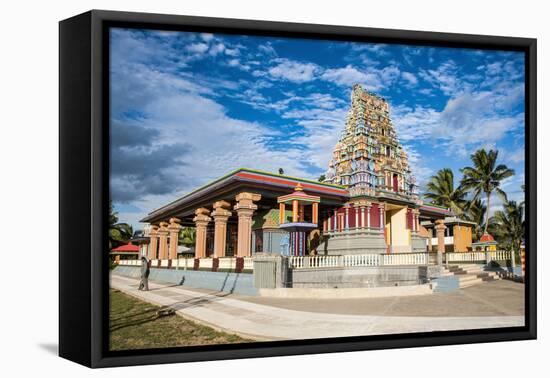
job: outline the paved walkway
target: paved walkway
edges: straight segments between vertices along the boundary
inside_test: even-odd
[[[493,308],[495,316],[396,316],[395,305],[399,300],[395,298],[385,298],[387,305],[383,314],[374,315],[366,314],[344,314],[331,311],[326,312],[321,308],[298,302],[260,298],[244,298],[229,294],[192,289],[182,286],[173,286],[150,283],[150,292],[137,291],[138,280],[112,274],[111,287],[151,303],[174,308],[183,316],[220,330],[257,340],[302,339],[415,332],[518,326],[524,325],[524,316],[499,313],[497,308]],[[452,303],[446,303],[444,296],[439,304],[452,311]],[[315,302],[330,301],[322,306],[334,308],[333,300],[316,300]],[[341,307],[355,300],[338,300]],[[368,306],[354,304],[351,308],[362,307],[364,313]],[[288,307],[299,307],[299,309],[283,308],[285,301]],[[423,297],[408,297],[413,301]],[[414,308],[421,304],[414,303]]]

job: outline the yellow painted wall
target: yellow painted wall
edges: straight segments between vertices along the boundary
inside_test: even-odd
[[[453,225],[454,245],[454,252],[464,252],[472,250],[472,229],[470,226],[462,225]]]
[[[406,217],[407,209],[405,208],[392,210],[387,212],[386,216],[387,222],[391,224],[391,240],[390,244],[392,245],[394,251],[397,252],[402,248],[404,252],[410,250],[410,231],[406,227]]]

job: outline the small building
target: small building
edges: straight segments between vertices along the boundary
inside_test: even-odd
[[[479,241],[475,243],[472,243],[473,250],[476,251],[496,251],[498,243],[495,241],[493,236],[487,233],[483,234]]]
[[[111,250],[110,253],[111,259],[115,261],[126,260],[126,259],[131,260],[140,259],[140,247],[129,242],[128,244],[122,245]]]
[[[444,236],[445,252],[467,252],[472,251],[473,247],[472,238],[472,231],[476,224],[475,222],[466,221],[454,216],[450,217],[445,217],[443,223],[446,227]],[[428,251],[435,252],[437,251],[437,239],[435,229],[434,231],[435,224],[430,221],[425,221],[421,222],[422,233],[420,234],[428,238]]]

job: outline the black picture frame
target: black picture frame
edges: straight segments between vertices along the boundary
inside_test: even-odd
[[[536,307],[536,43],[535,39],[397,30],[184,16],[94,10],[59,22],[59,99],[60,155],[59,294],[59,356],[90,367],[102,367],[258,357],[456,344],[535,339],[537,326]],[[109,165],[108,28],[113,26],[169,30],[200,31],[338,40],[395,43],[430,46],[461,47],[521,51],[525,53],[526,107],[525,111],[526,139],[526,219],[525,326],[521,327],[325,339],[242,344],[111,352],[107,349],[108,331],[108,263],[106,229],[109,192],[108,183]]]

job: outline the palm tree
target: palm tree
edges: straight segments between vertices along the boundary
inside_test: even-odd
[[[503,205],[503,210],[497,210],[492,218],[492,225],[491,229],[497,241],[506,248],[512,250],[515,260],[515,255],[519,255],[522,241],[523,241],[525,228],[524,219],[524,205],[515,201],[506,201]]]
[[[133,230],[132,226],[126,223],[118,223],[118,215],[113,208],[112,201],[109,201],[109,229],[108,233],[109,245],[109,249],[124,244],[128,243],[131,238],[133,234]]]
[[[490,206],[491,195],[494,190],[505,202],[507,199],[506,194],[499,186],[503,180],[515,174],[514,170],[509,168],[503,164],[497,165],[498,151],[490,149],[488,153],[485,149],[480,149],[470,156],[475,167],[466,167],[461,170],[463,178],[460,186],[466,190],[472,190],[474,199],[479,199],[483,192],[486,197],[486,208],[489,210]],[[487,211],[484,229],[485,234],[489,223],[489,212]]]
[[[464,214],[464,218],[469,221],[474,222],[476,225],[474,229],[474,234],[475,240],[479,240],[483,234],[485,229],[485,217],[487,209],[480,199],[476,199],[469,202],[467,206],[466,210]]]
[[[179,244],[181,244],[187,247],[193,247],[195,246],[196,236],[196,229],[192,227],[184,227],[180,230],[178,240]]]
[[[449,208],[458,215],[462,215],[467,204],[465,198],[466,194],[461,187],[455,188],[454,183],[454,175],[452,170],[448,168],[445,168],[438,171],[436,175],[431,177],[431,178],[427,185],[427,191],[424,195],[425,198],[429,199],[432,203]]]

